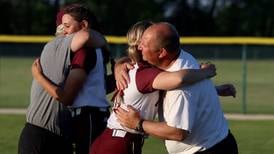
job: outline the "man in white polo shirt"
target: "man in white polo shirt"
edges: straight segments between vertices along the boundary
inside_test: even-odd
[[[207,154],[238,154],[237,144],[234,137],[229,130],[228,125],[221,108],[219,98],[213,83],[209,80],[204,80],[195,84],[183,87],[179,89],[167,91],[163,101],[163,122],[150,121],[140,118],[139,113],[129,106],[129,111],[126,111],[121,108],[118,109],[116,114],[122,125],[139,130],[144,130],[145,133],[161,138],[166,140],[166,147],[169,153],[184,154],[200,153]],[[169,71],[176,71],[180,69],[199,69],[199,65],[195,59],[188,53],[179,48],[179,36],[176,29],[171,25],[167,23],[157,23],[148,28],[144,33],[139,48],[142,51],[143,59],[160,68]]]

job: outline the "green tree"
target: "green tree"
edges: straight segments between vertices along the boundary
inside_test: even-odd
[[[13,12],[10,8],[12,7],[11,3],[10,3],[6,1],[1,1],[0,4],[0,17],[1,21],[0,28],[0,34],[11,34],[13,30],[12,29],[11,19],[10,17],[12,16]]]
[[[47,1],[41,0],[22,0],[18,1],[12,0],[14,1],[1,1],[0,4],[1,10],[0,8],[0,13],[3,20],[7,26],[1,26],[1,30],[0,32],[4,34],[31,34],[35,35],[40,34],[54,34],[55,28],[55,24],[53,25],[56,12],[54,6],[50,5]]]
[[[272,8],[274,5],[274,1],[270,0],[263,0],[259,1],[255,0],[243,0],[238,3],[231,3],[233,4],[227,6],[222,10],[220,12],[216,18],[217,27],[219,28],[218,32],[220,35],[237,36],[273,36],[274,34],[274,11]]]

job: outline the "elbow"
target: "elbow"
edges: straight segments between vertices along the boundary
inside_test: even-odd
[[[58,96],[54,97],[54,99],[55,99],[60,102],[61,102],[61,98]]]
[[[73,102],[67,99],[62,96],[59,96],[59,95],[55,97],[56,100],[61,103],[65,106],[71,106]]]
[[[56,99],[56,100],[64,105],[64,106],[68,106],[68,103],[63,99],[61,98],[63,97],[58,96],[54,98]]]
[[[54,95],[52,95],[54,99],[60,102],[62,101],[62,99],[61,92],[59,88],[57,88],[54,90],[55,91],[51,93]]]
[[[183,130],[180,129],[179,131],[179,129],[172,134],[170,134],[169,139],[169,140],[182,141],[187,137],[187,131]]]

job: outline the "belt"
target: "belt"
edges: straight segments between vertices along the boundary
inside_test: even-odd
[[[113,129],[107,128],[105,129],[111,133],[113,137],[119,137],[123,138],[127,135],[131,136],[132,137],[145,138],[148,136],[141,134],[137,134],[125,131],[126,130],[117,129]]]
[[[117,129],[112,129],[112,136],[115,137],[123,137],[121,138],[126,137],[124,136],[128,133],[126,131]]]
[[[121,141],[122,140],[125,140],[121,138],[126,138],[125,141],[127,141],[127,144],[123,144],[123,146],[126,146],[129,151],[130,149],[130,153],[136,154],[140,154],[142,153],[141,150],[145,139],[143,135],[139,134],[135,134],[128,132],[125,131],[120,129],[114,129],[106,128],[104,133],[110,135],[112,135],[112,137],[119,137]]]

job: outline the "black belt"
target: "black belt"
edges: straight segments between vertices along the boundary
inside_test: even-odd
[[[71,108],[72,117],[82,114],[88,113],[101,112],[107,112],[105,113],[109,112],[109,107],[95,107],[89,106],[85,106],[83,107]]]

